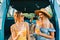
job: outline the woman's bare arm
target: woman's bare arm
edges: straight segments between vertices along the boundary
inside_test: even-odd
[[[28,40],[30,40],[30,36],[29,29],[29,24],[27,22],[27,34]]]
[[[13,40],[15,40],[15,33],[13,25],[12,25],[10,29],[11,31],[11,35]]]
[[[11,31],[12,39],[15,40],[16,40],[19,35],[20,34],[16,34],[15,32],[14,25],[12,25],[10,29]]]
[[[54,32],[51,32],[51,35],[48,35],[43,33],[39,33],[40,36],[43,36],[47,38],[53,39],[54,38],[53,34],[54,36]]]

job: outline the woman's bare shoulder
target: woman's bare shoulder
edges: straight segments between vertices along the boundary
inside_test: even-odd
[[[23,22],[27,25],[29,25],[29,23],[27,22]]]
[[[13,24],[9,27],[12,28],[16,27],[15,26],[15,24]]]
[[[52,23],[50,21],[50,28],[53,28],[54,27]]]
[[[29,28],[29,23],[27,22],[23,22],[25,23],[25,27],[28,28]]]

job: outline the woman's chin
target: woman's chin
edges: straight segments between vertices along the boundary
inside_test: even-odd
[[[42,18],[44,17],[39,17]]]

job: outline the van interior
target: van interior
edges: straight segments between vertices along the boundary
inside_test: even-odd
[[[26,0],[25,1],[23,0],[12,0],[10,1],[10,5],[13,9],[14,8],[19,11],[22,11],[24,13],[34,13],[34,10],[44,8],[48,6],[49,4],[50,6],[50,4],[49,0],[39,0],[33,1],[35,0],[28,0],[30,1]],[[11,25],[14,24],[14,20],[13,17],[9,17],[7,16],[8,12],[7,12],[5,20],[4,29],[4,39],[7,40],[8,40],[8,39],[10,36],[11,35],[10,28]],[[56,18],[55,14],[53,14],[53,17],[49,20],[53,23],[55,30],[56,28],[56,24],[54,23],[57,23],[55,18]],[[55,33],[55,39],[56,37],[56,31]],[[26,18],[25,20],[26,20],[30,20]],[[30,21],[26,21],[28,22]],[[9,10],[8,9],[8,11],[9,11]],[[34,18],[34,20],[35,20],[35,19]]]

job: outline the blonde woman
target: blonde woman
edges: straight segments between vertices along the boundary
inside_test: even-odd
[[[36,40],[54,40],[54,38],[55,32],[54,34],[55,30],[53,25],[49,20],[49,18],[53,17],[48,13],[46,9],[43,8],[39,10],[35,10],[36,15],[40,16],[39,17],[39,18],[36,22],[36,26],[35,31],[36,35],[37,33]]]
[[[11,40],[30,40],[30,39],[29,36],[30,38],[29,33],[29,24],[26,22],[24,22],[24,17],[23,13],[19,12],[15,12],[17,13],[14,13],[15,24],[12,25],[10,29],[11,29]]]

